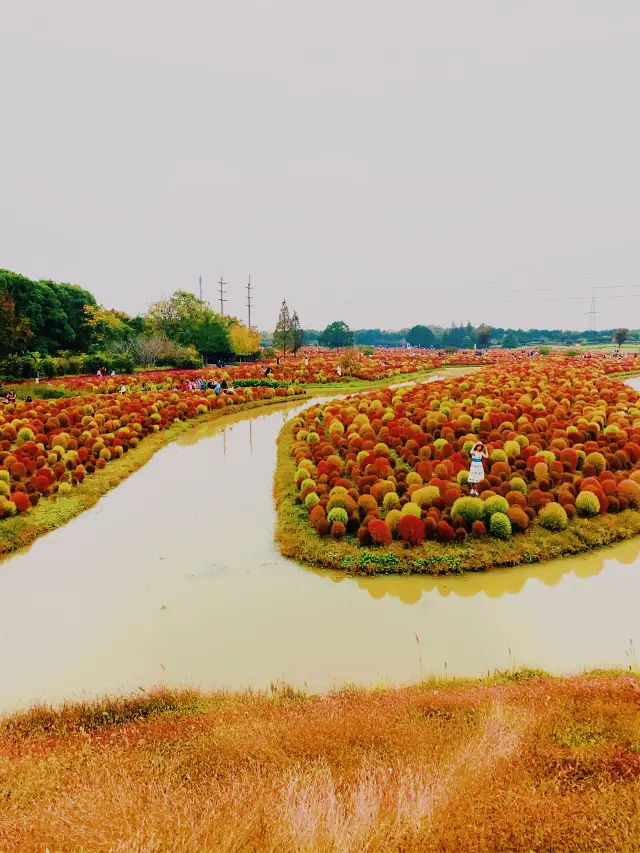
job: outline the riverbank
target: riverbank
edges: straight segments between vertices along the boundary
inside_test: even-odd
[[[120,458],[111,460],[107,466],[85,477],[82,483],[75,485],[70,493],[42,498],[36,506],[26,513],[2,519],[0,523],[0,559],[31,544],[41,536],[63,525],[95,505],[98,500],[147,463],[155,453],[194,428],[204,423],[221,419],[239,412],[252,410],[259,414],[258,410],[276,405],[286,406],[305,399],[304,394],[291,398],[273,397],[212,410],[205,415],[176,423],[168,429],[153,433],[144,438],[136,448],[132,448]]]
[[[0,752],[3,768],[0,846],[8,852],[135,850],[182,853],[201,851],[331,851],[381,853],[437,850],[443,853],[504,853],[516,851],[633,851],[640,845],[640,716],[638,712],[640,681],[633,674],[598,672],[558,679],[530,671],[503,673],[482,681],[426,681],[421,685],[393,690],[344,690],[319,697],[279,685],[266,694],[251,692],[232,694],[158,690],[126,699],[67,705],[55,711],[41,707],[5,719],[0,726]]]
[[[475,539],[469,536],[462,542],[454,540],[449,542],[425,541],[422,546],[408,548],[398,540],[381,547],[363,547],[351,536],[338,541],[328,536],[319,536],[309,521],[308,510],[297,500],[298,492],[294,478],[296,467],[292,452],[294,425],[290,423],[284,426],[278,439],[277,467],[274,482],[274,495],[277,511],[276,539],[282,555],[311,567],[329,569],[359,575],[404,574],[445,574],[451,572],[487,571],[496,568],[512,567],[524,563],[544,562],[601,548],[630,539],[640,534],[640,511],[628,509],[616,514],[599,515],[595,518],[571,520],[565,531],[544,530],[538,523],[530,525],[525,533],[515,535],[506,541],[490,538]]]

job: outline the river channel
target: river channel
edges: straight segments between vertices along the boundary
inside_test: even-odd
[[[370,685],[408,683],[433,674],[476,676],[511,666],[539,667],[557,673],[596,667],[636,665],[634,648],[640,648],[640,538],[609,549],[543,564],[462,576],[354,578],[306,569],[280,556],[273,541],[275,517],[272,494],[277,437],[282,425],[309,401],[201,424],[156,454],[147,465],[103,498],[93,509],[0,564],[0,713],[42,700],[50,702],[145,689],[160,683],[215,688],[264,688],[280,680],[315,691],[351,683]]]

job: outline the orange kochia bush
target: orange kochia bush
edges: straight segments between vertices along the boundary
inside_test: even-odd
[[[113,395],[96,395],[50,400],[37,399],[29,403],[21,401],[0,407],[0,519],[26,511],[44,495],[67,492],[98,468],[103,468],[138,444],[148,434],[170,428],[175,422],[191,419],[215,409],[268,398],[291,396],[291,389],[256,387],[237,389],[236,393],[216,396],[214,391],[175,391],[168,389],[145,393],[128,393]]]
[[[293,420],[293,452],[299,496],[311,513],[311,521],[320,533],[325,532],[325,515],[332,524],[331,508],[345,495],[347,533],[364,545],[387,545],[391,536],[410,545],[430,539],[449,541],[472,533],[476,537],[525,533],[549,503],[560,506],[540,519],[550,531],[560,530],[575,518],[640,508],[640,394],[608,376],[598,361],[541,356],[526,360],[503,360],[465,377],[355,395],[310,407]],[[477,438],[484,442],[490,455],[485,464],[485,478],[478,486],[483,505],[456,503],[470,493],[466,483],[470,451]],[[490,524],[493,513],[500,512],[504,520]],[[594,497],[580,498],[581,492],[591,492]]]

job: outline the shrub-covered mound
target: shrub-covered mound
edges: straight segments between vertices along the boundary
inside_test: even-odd
[[[486,568],[542,560],[603,545],[640,533],[640,394],[608,376],[600,365],[572,359],[537,358],[524,362],[486,367],[473,375],[399,389],[376,391],[310,407],[286,426],[281,438],[276,491],[279,508],[279,539],[282,552],[308,563],[356,571],[432,571]],[[479,497],[470,496],[467,481],[470,449],[481,438],[489,452]]]
[[[95,472],[106,468],[140,445],[146,437],[168,430],[181,423],[211,413],[221,414],[234,407],[252,404],[285,401],[305,391],[293,388],[247,387],[217,397],[213,390],[197,391],[156,390],[152,392],[96,395],[26,402],[22,401],[0,407],[0,534],[8,519],[28,512],[44,497],[67,496]],[[6,550],[0,542],[0,555]]]

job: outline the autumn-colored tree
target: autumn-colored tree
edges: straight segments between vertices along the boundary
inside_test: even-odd
[[[232,352],[238,355],[243,356],[251,355],[259,350],[261,334],[257,331],[249,328],[240,322],[236,322],[231,328],[229,334]]]
[[[125,313],[95,305],[85,305],[84,310],[87,325],[91,330],[91,338],[99,348],[113,341],[120,340],[133,333],[130,317]]]
[[[619,328],[615,330],[613,337],[614,341],[620,346],[626,341],[629,335],[629,328]]]
[[[0,357],[4,357],[10,354],[19,353],[24,351],[28,342],[33,336],[27,319],[17,316],[14,301],[7,290],[1,290],[0,295]]]

